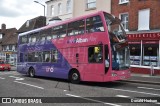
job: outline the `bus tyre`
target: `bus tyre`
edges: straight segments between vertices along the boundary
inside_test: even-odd
[[[78,84],[80,81],[80,76],[79,72],[74,70],[75,71],[71,71],[69,75],[69,80],[72,82],[70,83]]]
[[[35,72],[34,68],[30,68],[29,71],[29,76],[33,78],[35,77]]]

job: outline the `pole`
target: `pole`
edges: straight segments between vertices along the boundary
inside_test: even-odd
[[[45,15],[45,4],[44,6],[44,17]]]
[[[45,5],[44,5],[37,1],[34,1],[34,2],[39,4],[43,6],[44,8],[44,17],[45,15]]]

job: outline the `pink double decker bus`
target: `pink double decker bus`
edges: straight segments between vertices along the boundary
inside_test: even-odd
[[[103,11],[100,11],[95,13],[87,15],[60,22],[37,29],[20,34],[18,38],[18,58],[17,71],[23,74],[27,74],[32,77],[37,76],[41,76],[58,78],[67,79],[74,83],[78,83],[81,81],[104,82],[119,80],[126,79],[130,77],[130,69],[129,71],[130,62],[129,55],[130,57],[128,42],[126,34],[122,26],[121,25],[121,21],[117,18],[112,15],[107,13]]]

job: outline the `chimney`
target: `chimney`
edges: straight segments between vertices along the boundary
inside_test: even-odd
[[[5,32],[6,28],[6,24],[2,24],[1,27],[2,32]]]

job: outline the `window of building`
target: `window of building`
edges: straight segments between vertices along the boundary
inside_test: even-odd
[[[9,50],[9,46],[7,44],[6,48],[7,52]]]
[[[59,3],[58,6],[58,14],[62,14],[62,3]]]
[[[87,9],[97,8],[96,7],[96,0],[87,0],[87,4],[85,5],[87,5]]]
[[[129,3],[128,2],[130,1],[128,0],[119,0],[119,4]]]
[[[58,51],[56,50],[52,50],[51,58],[51,62],[57,62],[58,58]]]
[[[51,16],[54,16],[55,14],[55,8],[53,4],[51,7]]]
[[[9,50],[12,50],[12,45],[9,45]]]
[[[12,48],[13,51],[15,51],[15,45],[13,45]]]
[[[51,61],[50,52],[51,51],[44,51],[43,54],[43,62],[50,62]]]
[[[87,21],[86,24],[86,30],[88,33],[93,32],[103,32],[104,30],[103,24],[100,16],[96,16],[89,18],[85,21]]]
[[[88,50],[88,59],[89,63],[99,63],[103,62],[103,46],[96,46],[92,47],[89,47]]]
[[[29,27],[30,22],[31,21],[27,20],[26,25],[26,27]]]
[[[149,30],[150,20],[150,9],[146,9],[144,10],[139,10],[138,23],[138,30]],[[144,17],[145,17],[145,18],[144,19]]]
[[[70,13],[72,8],[71,5],[71,0],[67,0],[67,6],[66,7],[67,13]]]
[[[128,29],[128,23],[129,25],[128,20],[128,13],[123,13],[125,14],[120,14],[120,18],[122,22],[121,23],[125,31],[128,31],[129,27]]]
[[[68,36],[76,35],[83,34],[84,34],[85,27],[84,27],[85,25],[85,21],[83,20],[78,20],[80,21],[73,22],[68,24]]]

